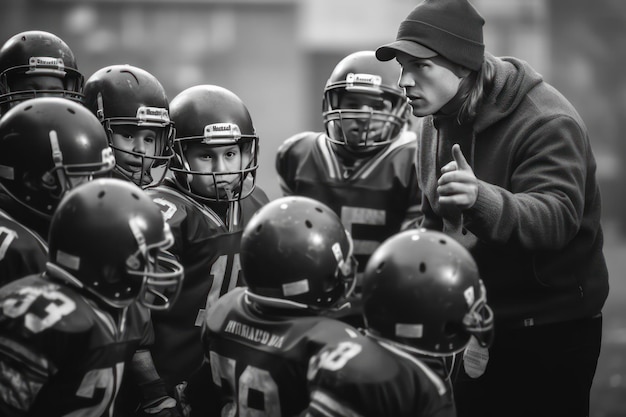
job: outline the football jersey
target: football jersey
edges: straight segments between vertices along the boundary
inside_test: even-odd
[[[289,138],[279,147],[276,159],[276,168],[284,195],[302,195],[323,202],[337,213],[354,240],[354,253],[359,265],[359,272],[363,271],[369,257],[382,241],[401,230],[404,222],[416,220],[419,215],[421,197],[417,182],[417,172],[415,167],[417,143],[414,133],[406,131],[389,146],[366,161],[352,172],[345,170],[326,135],[318,132],[303,132]]]
[[[142,307],[135,303],[124,309],[119,309],[119,317],[114,318],[95,303],[68,286],[58,284],[41,274],[23,277],[0,288],[0,415],[5,417],[22,416],[111,416],[115,399],[125,368],[145,334],[151,328]]]
[[[21,224],[4,211],[0,209],[0,286],[22,277],[44,271],[48,255],[47,244],[45,240],[33,230]]]
[[[456,413],[451,387],[422,361],[390,343],[363,336],[345,340],[326,347],[311,359],[308,373],[310,393],[310,404],[305,415],[317,417],[342,417],[347,416],[378,417],[383,416],[406,417],[455,417]]]
[[[208,312],[203,328],[202,339],[210,366],[214,384],[218,386],[221,393],[222,416],[228,409],[232,416],[264,415],[271,416],[294,416],[304,410],[308,403],[306,372],[309,359],[324,346],[335,341],[357,336],[357,330],[346,324],[332,319],[316,316],[292,316],[286,317],[262,315],[246,300],[245,288],[238,288],[221,298]]]
[[[155,342],[151,352],[159,374],[170,388],[184,380],[201,365],[203,358],[202,348],[200,342],[200,329],[206,308],[228,291],[243,284],[240,268],[239,251],[243,226],[256,210],[269,201],[264,192],[258,187],[247,197],[240,201],[242,220],[235,230],[231,231],[220,217],[207,204],[202,204],[176,189],[169,180],[165,184],[148,191],[154,201],[160,208],[174,235],[174,244],[169,250],[181,263],[185,269],[184,281],[177,302],[167,311],[154,311],[152,316],[155,335]]]

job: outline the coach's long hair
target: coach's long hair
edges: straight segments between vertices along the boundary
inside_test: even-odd
[[[495,75],[495,69],[493,64],[489,60],[484,60],[481,68],[477,71],[473,71],[461,81],[459,88],[462,91],[467,91],[462,100],[462,104],[459,111],[457,118],[458,123],[460,124],[473,122],[479,110],[486,93],[493,83]]]

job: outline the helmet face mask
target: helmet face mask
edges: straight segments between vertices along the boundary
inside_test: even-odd
[[[118,179],[109,178],[89,182],[74,189],[65,196],[51,222],[49,242],[50,252],[49,273],[53,276],[66,281],[89,292],[93,296],[111,308],[123,308],[136,301],[151,309],[162,310],[170,308],[179,293],[183,277],[183,267],[164,251],[173,244],[173,236],[159,209],[141,189],[130,182]]]
[[[208,202],[236,202],[250,195],[256,186],[256,174],[258,167],[259,138],[255,130],[249,113],[244,103],[235,94],[224,88],[212,85],[200,85],[186,89],[173,99],[171,105],[172,120],[176,123],[176,137],[174,141],[175,158],[170,167],[179,188],[184,192],[197,199]]]
[[[94,178],[109,176],[116,162],[105,133],[97,119],[82,105],[65,99],[48,97],[32,99],[15,106],[0,119],[0,184],[10,196],[33,212],[49,219],[65,193],[79,184]]]
[[[322,115],[329,141],[355,155],[369,155],[389,145],[400,133],[408,119],[408,101],[397,84],[401,70],[394,62],[379,62],[372,51],[360,51],[346,57],[337,64],[325,86]]]
[[[402,232],[389,238],[380,245],[370,258],[363,275],[363,290],[364,318],[369,332],[376,336],[391,340],[410,350],[429,355],[444,356],[460,352],[467,346],[471,336],[475,336],[479,343],[486,347],[491,341],[493,326],[493,314],[486,301],[486,290],[478,274],[478,269],[470,253],[450,237],[442,233],[421,229]]]
[[[82,103],[83,74],[78,71],[74,54],[66,43],[54,34],[42,31],[27,31],[15,35],[5,42],[0,49],[0,108],[3,113],[16,104],[32,98],[48,96],[61,97]],[[51,79],[56,80],[51,83]]]
[[[85,104],[98,118],[104,126],[117,159],[116,173],[122,178],[126,179],[144,188],[156,186],[162,182],[167,172],[167,167],[174,155],[172,145],[175,130],[169,114],[169,103],[164,88],[154,76],[143,69],[128,65],[114,65],[97,70],[87,81],[84,88]]]
[[[303,196],[290,196],[271,201],[256,212],[244,230],[241,245],[241,258],[242,268],[249,290],[247,296],[261,304],[289,308],[307,309],[317,311],[339,308],[354,288],[357,264],[353,254],[353,245],[352,240],[338,217],[330,208],[318,201]]]
[[[251,186],[245,180],[255,175],[258,165],[256,157],[257,153],[258,139],[254,137],[238,137],[227,141],[221,141],[225,144],[214,143],[207,143],[203,140],[189,139],[175,140],[177,153],[187,176],[188,188],[193,195],[209,201],[237,201],[251,193]],[[240,190],[247,190],[242,194]]]

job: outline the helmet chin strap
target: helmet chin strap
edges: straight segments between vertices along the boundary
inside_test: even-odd
[[[231,232],[235,231],[239,225],[240,217],[240,208],[239,201],[235,200],[233,190],[229,187],[225,187],[224,189],[227,195],[229,201],[229,205],[226,218],[227,223],[228,231]]]

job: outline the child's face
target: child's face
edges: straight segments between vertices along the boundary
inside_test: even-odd
[[[12,92],[21,91],[62,91],[65,89],[62,78],[46,75],[38,75],[36,76],[24,76],[18,77],[11,81],[10,88]]]
[[[131,125],[114,126],[111,138],[111,145],[114,149],[117,167],[134,180],[141,180],[144,172],[149,172],[154,161],[151,157],[157,156],[157,131],[153,128],[148,128]]]
[[[348,116],[342,123],[342,128],[344,137],[349,148],[357,150],[363,146],[388,139],[388,120],[382,115],[393,112],[393,106],[391,101],[380,95],[376,95],[361,93],[344,93],[339,102],[339,108],[343,110],[356,111],[355,116]]]
[[[191,188],[194,193],[209,198],[214,198],[218,197],[222,199],[227,197],[227,188],[233,193],[238,192],[241,180],[241,176],[240,171],[247,165],[249,157],[243,155],[239,145],[210,146],[205,144],[189,144],[184,151],[188,163],[191,170],[213,175],[194,175],[191,184]]]

